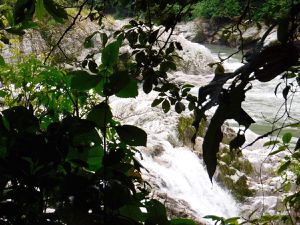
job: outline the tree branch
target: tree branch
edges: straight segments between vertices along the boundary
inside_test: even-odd
[[[44,61],[44,64],[46,64],[46,63],[53,52],[56,48],[57,47],[58,47],[65,36],[73,27],[75,25],[78,18],[80,16],[81,12],[83,9],[85,5],[88,1],[89,0],[85,0],[80,6],[78,11],[75,17],[74,17],[72,22],[67,28],[61,36],[57,42],[51,49]]]

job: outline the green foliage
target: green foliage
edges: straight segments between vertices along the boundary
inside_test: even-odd
[[[192,12],[193,18],[202,17],[210,19],[210,18],[214,19],[221,18],[232,19],[232,18],[240,15],[242,9],[240,1],[236,0],[224,0],[226,1],[218,0],[205,0],[203,1],[199,1],[194,8]]]

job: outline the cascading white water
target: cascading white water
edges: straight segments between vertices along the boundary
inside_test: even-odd
[[[144,129],[148,135],[148,141],[147,148],[142,150],[143,156],[141,163],[146,169],[143,174],[144,179],[150,183],[154,188],[154,195],[159,198],[168,205],[169,201],[177,202],[169,207],[175,207],[178,214],[186,214],[199,220],[207,214],[221,216],[226,218],[239,215],[239,210],[237,204],[228,191],[224,190],[214,181],[211,183],[202,161],[192,150],[182,146],[178,138],[176,127],[177,122],[180,115],[172,110],[165,115],[160,107],[153,108],[149,107],[157,95],[155,91],[147,95],[140,91],[139,95],[134,99],[125,99],[111,98],[111,104],[114,115],[125,123],[135,125]],[[177,40],[179,39],[184,47],[184,52],[179,53],[185,60],[189,60],[189,67],[183,66],[182,71],[178,71],[170,74],[170,78],[175,82],[184,82],[192,84],[198,87],[208,82],[212,76],[212,71],[206,65],[213,60],[209,50],[203,46],[188,41],[181,36],[176,36]],[[191,67],[191,71],[187,70]]]
[[[152,174],[153,178],[158,180],[155,182],[159,184],[160,192],[168,193],[168,196],[175,199],[181,199],[187,202],[193,210],[197,213],[195,216],[202,217],[206,215],[217,215],[226,217],[239,215],[236,204],[233,200],[229,193],[227,192],[215,183],[212,184],[209,179],[207,173],[200,160],[191,150],[185,147],[174,147],[168,142],[161,143],[164,152],[157,156],[145,155],[142,163]]]
[[[133,124],[142,128],[148,133],[148,147],[142,150],[143,159],[139,161],[148,170],[143,172],[144,179],[150,183],[154,188],[154,194],[164,199],[161,200],[168,202],[171,199],[181,203],[183,208],[191,217],[199,219],[206,215],[216,215],[226,217],[226,218],[239,215],[239,212],[237,204],[229,193],[229,192],[223,189],[215,182],[211,183],[208,177],[207,172],[198,156],[190,149],[183,147],[177,138],[176,125],[179,116],[176,112],[171,112],[164,114],[160,108],[150,108],[150,105],[157,93],[153,92],[147,95],[140,93],[138,97],[134,99],[122,99],[114,98],[110,101],[115,116],[128,124]]]

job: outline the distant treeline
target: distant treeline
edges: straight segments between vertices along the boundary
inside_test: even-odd
[[[282,9],[286,8],[290,5],[292,1],[282,0],[250,0],[248,4],[248,0],[200,0],[195,5],[193,9],[185,19],[188,20],[197,18],[216,19],[223,19],[232,20],[241,15],[241,13],[247,8],[247,16],[249,20],[271,22],[269,18],[275,19],[282,16],[278,12],[282,12]],[[109,0],[105,1],[99,0],[90,1],[97,4],[102,6],[105,5],[105,13],[110,14],[120,18],[125,17],[134,16],[134,1],[122,0],[123,1]],[[294,1],[294,5],[295,4],[300,2],[300,0]]]

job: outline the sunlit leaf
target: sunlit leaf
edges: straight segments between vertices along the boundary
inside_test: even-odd
[[[9,94],[7,93],[9,92],[3,91],[5,90],[0,90],[0,97],[4,97]]]
[[[270,155],[274,155],[285,150],[285,149],[280,148],[276,150],[271,152],[269,155],[272,156]]]
[[[288,132],[289,133],[286,133],[283,135],[282,140],[284,144],[288,144],[290,142],[292,138],[292,134]]]
[[[263,146],[265,147],[270,146],[276,145],[277,144],[281,142],[277,140],[270,140],[272,141],[265,142]]]
[[[40,20],[42,20],[45,14],[44,1],[45,0],[36,0],[35,7],[35,16]]]
[[[6,63],[5,62],[4,58],[0,55],[0,66],[5,66]]]
[[[229,218],[225,220],[224,221],[225,224],[232,225],[239,225],[239,221],[237,221],[241,218],[239,217],[232,217],[230,218]]]
[[[289,160],[287,161],[280,166],[277,172],[279,173],[277,174],[280,174],[286,170],[287,170],[291,163],[291,161]]]

